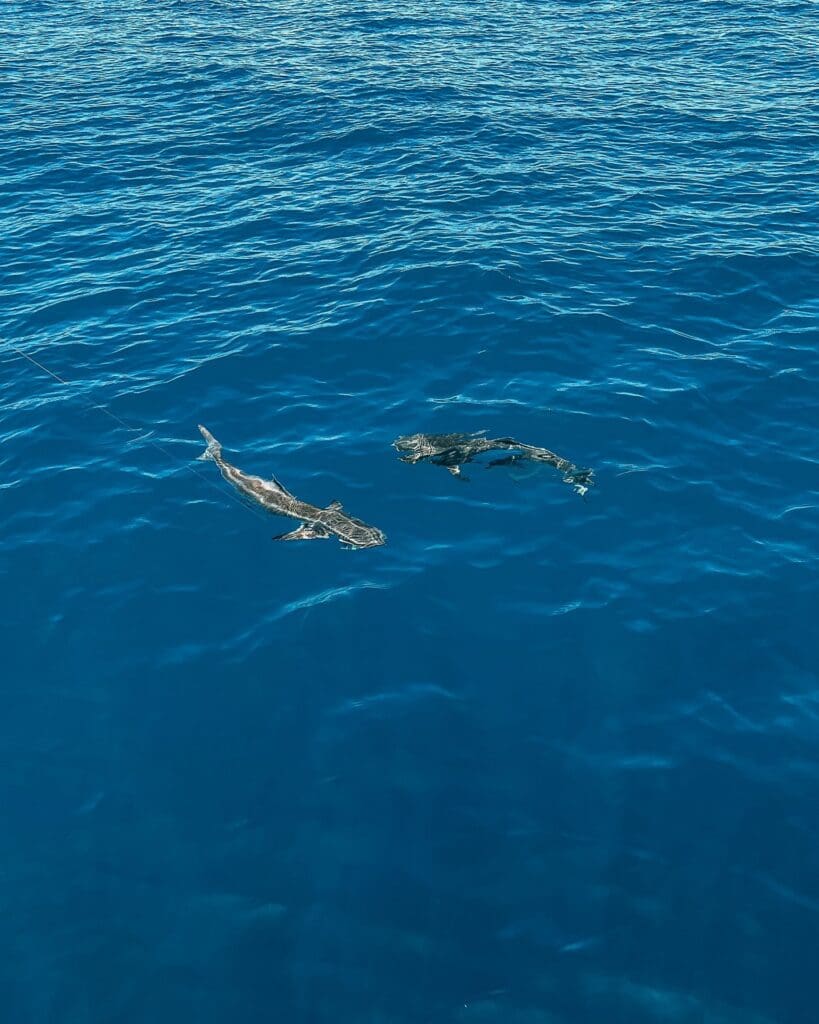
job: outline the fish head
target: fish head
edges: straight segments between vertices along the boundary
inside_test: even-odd
[[[424,443],[425,439],[425,435],[421,434],[416,434],[398,437],[393,443],[393,446],[397,451],[410,453],[418,450]]]
[[[347,529],[345,540],[352,546],[358,548],[367,548],[377,546],[383,546],[386,542],[386,535],[378,528],[356,521],[351,529]]]
[[[322,511],[317,521],[327,530],[336,535],[344,546],[355,548],[365,548],[384,545],[386,541],[386,536],[381,530],[347,514],[339,502],[334,502]]]
[[[393,448],[402,453],[401,460],[410,463],[415,463],[436,454],[442,448],[447,447],[445,439],[441,436],[418,433],[397,438],[393,443]]]

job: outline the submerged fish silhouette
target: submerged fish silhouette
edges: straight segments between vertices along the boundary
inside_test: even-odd
[[[268,480],[247,474],[227,462],[222,455],[222,446],[205,427],[199,425],[199,429],[207,445],[206,450],[199,458],[203,460],[214,460],[221,472],[223,477],[241,493],[269,512],[302,521],[301,525],[291,532],[279,535],[273,539],[286,541],[324,539],[335,536],[346,546],[352,548],[362,548],[383,545],[387,539],[383,532],[347,514],[340,503],[336,500],[324,509],[297,499],[274,477]]]
[[[425,460],[444,467],[455,476],[461,476],[461,466],[484,452],[505,451],[512,453],[505,457],[492,461],[489,466],[511,465],[524,460],[547,463],[563,474],[563,480],[573,486],[577,493],[584,495],[593,484],[593,471],[589,469],[580,469],[568,460],[547,449],[525,444],[512,438],[488,438],[480,434],[418,434],[399,437],[392,446],[402,453],[401,460],[412,464]]]

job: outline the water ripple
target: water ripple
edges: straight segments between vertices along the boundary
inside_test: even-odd
[[[4,726],[6,832],[2,897],[10,951],[1,979],[13,1020],[248,1020],[268,1011],[287,1020],[458,1021],[701,1020],[803,1024],[816,944],[816,857],[810,837],[817,792],[816,579],[819,472],[816,432],[819,195],[815,4],[730,0],[686,5],[452,0],[445,5],[317,3],[8,0],[0,28],[0,190],[3,218],[1,336],[69,382],[64,386],[6,348],[0,351]],[[387,548],[354,554],[332,545],[272,545],[282,524],[241,508],[201,452],[196,423],[207,422],[240,468],[277,477],[306,501],[344,504],[390,536]],[[554,473],[472,469],[468,484],[434,466],[401,464],[390,444],[398,434],[482,430],[547,447],[594,471],[597,485],[582,502]]]

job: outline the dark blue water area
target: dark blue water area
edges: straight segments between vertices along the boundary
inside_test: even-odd
[[[819,366],[819,17],[807,2],[449,2],[29,2],[0,8],[0,712],[0,1019],[11,1024],[256,1024],[814,1024],[819,934],[819,445],[817,441]],[[270,538],[297,525],[242,503],[201,454],[200,422],[217,436],[229,461],[323,507],[333,501],[388,534],[385,547],[346,551],[335,540],[282,544]],[[484,431],[546,447],[596,474],[583,498],[550,465],[470,463],[463,481],[430,463],[404,464],[390,444],[399,434]]]

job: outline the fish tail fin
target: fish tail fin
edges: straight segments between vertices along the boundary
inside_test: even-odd
[[[206,450],[197,458],[202,461],[215,460],[221,455],[222,446],[204,426],[199,425],[198,428],[206,442]]]

